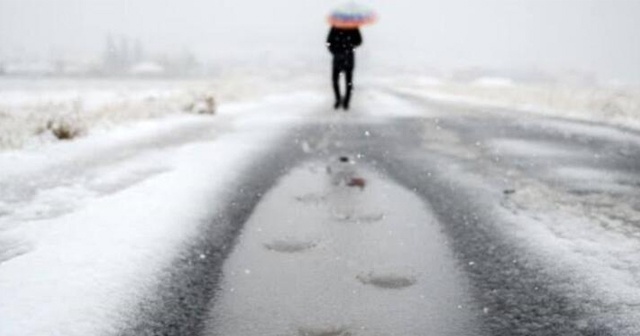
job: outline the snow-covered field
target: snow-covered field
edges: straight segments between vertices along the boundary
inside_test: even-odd
[[[220,78],[208,80],[100,79],[0,79],[0,151],[36,147],[67,137],[75,138],[98,132],[106,131],[120,125],[179,114],[215,114],[216,107],[224,103],[246,101],[283,92],[291,86],[289,74],[283,73],[278,75],[260,76],[241,74],[224,76]],[[295,82],[298,89],[312,87],[317,81],[315,76],[302,77],[297,76]]]
[[[32,80],[26,79],[0,79],[0,151],[37,147],[47,143],[56,142],[59,138],[85,136],[90,133],[101,132],[127,123],[179,114],[212,114],[220,104],[250,100],[278,93],[285,93],[292,87],[310,89],[328,88],[321,74],[302,76],[285,73],[263,76],[243,74],[229,75],[210,80],[137,80],[97,79],[93,80],[57,79]],[[599,122],[635,128],[640,128],[640,89],[629,87],[583,87],[564,85],[534,85],[516,83],[505,78],[482,78],[466,84],[447,81],[436,78],[396,76],[382,79],[362,79],[365,85],[395,89],[438,101],[479,106],[507,108],[515,113],[519,111],[580,120]]]
[[[423,96],[432,100],[477,106],[505,108],[515,113],[520,111],[557,117],[610,124],[640,129],[640,88],[625,86],[611,86],[605,87],[562,84],[534,84],[518,83],[506,78],[480,78],[470,83],[459,83],[426,77],[418,77],[403,80],[405,84],[401,89],[406,92]]]

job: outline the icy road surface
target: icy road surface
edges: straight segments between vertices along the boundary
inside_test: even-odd
[[[13,245],[2,254],[5,261],[0,265],[0,335],[246,335],[639,335],[640,331],[640,134],[626,129],[530,115],[514,111],[435,103],[419,95],[372,88],[361,90],[352,111],[345,113],[330,110],[330,103],[313,94],[280,98],[238,109],[228,123],[185,121],[172,142],[165,133],[149,134],[135,146],[106,147],[73,156],[43,172],[36,169],[43,158],[15,155],[26,164],[15,165],[0,183],[9,192],[3,195],[2,238]],[[69,205],[65,195],[78,200]]]

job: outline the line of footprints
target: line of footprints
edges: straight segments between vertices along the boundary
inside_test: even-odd
[[[356,175],[354,169],[348,168],[354,164],[347,156],[343,156],[338,159],[339,165],[326,167],[326,171],[331,180],[331,184],[337,188],[355,189],[363,192],[367,186],[367,180]],[[400,290],[416,284],[416,278],[412,276],[406,276],[389,273],[382,273],[368,272],[370,273],[356,275],[356,279],[364,285],[372,286],[384,290]],[[279,253],[302,253],[318,247],[318,242],[292,239],[279,239],[264,244],[265,249]],[[379,222],[385,218],[384,213],[364,214],[359,215],[340,213],[333,211],[332,220],[339,222],[362,224]],[[345,327],[321,328],[323,329],[303,328],[299,329],[299,336],[349,336],[353,334]],[[327,196],[315,193],[310,193],[295,197],[297,202],[310,206],[319,206],[327,202]]]

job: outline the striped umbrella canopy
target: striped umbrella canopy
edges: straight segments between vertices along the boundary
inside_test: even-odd
[[[333,26],[338,28],[353,29],[358,28],[361,26],[374,23],[377,19],[376,13],[371,9],[355,2],[348,2],[332,11],[328,18],[329,23]]]

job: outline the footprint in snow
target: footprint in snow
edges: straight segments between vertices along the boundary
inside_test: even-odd
[[[364,275],[359,275],[356,277],[361,283],[383,289],[400,289],[404,288],[409,287],[415,284],[417,280],[414,276],[404,276],[396,274],[390,273],[371,273]]]
[[[316,243],[312,241],[306,241],[284,240],[277,240],[270,243],[263,244],[267,250],[283,253],[296,253],[303,252],[316,247]]]
[[[298,332],[299,336],[350,336],[354,335],[345,327],[328,327],[326,328],[300,328]]]
[[[380,221],[384,219],[385,215],[382,213],[378,213],[359,215],[343,214],[337,213],[333,213],[333,218],[337,221],[341,222],[364,223],[372,223]]]
[[[301,203],[309,205],[318,205],[326,201],[326,197],[322,195],[318,194],[311,193],[295,197],[296,200]]]

